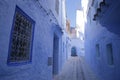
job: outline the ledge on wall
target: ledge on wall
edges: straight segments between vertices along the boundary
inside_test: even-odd
[[[96,9],[96,13],[94,15],[93,21],[94,19],[94,21],[99,19],[101,16],[102,18],[102,16],[105,12],[108,7],[107,2],[106,4],[105,0],[103,0],[103,1],[99,3],[99,7]]]

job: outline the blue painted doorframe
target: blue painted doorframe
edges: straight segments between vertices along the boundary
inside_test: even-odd
[[[59,52],[60,48],[60,44],[58,43],[60,43],[60,39],[62,36],[62,30],[60,26],[55,24],[52,25],[53,29],[52,27],[53,31],[53,76],[58,74],[59,72],[59,65],[60,67],[59,62],[59,54],[60,50]]]
[[[54,75],[58,74],[58,70],[59,64],[58,66],[59,62],[59,59],[58,61],[59,58],[58,59],[59,54],[59,39],[54,33],[54,38],[53,42],[54,40],[53,45],[53,75]]]

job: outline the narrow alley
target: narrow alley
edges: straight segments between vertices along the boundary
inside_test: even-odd
[[[120,80],[120,0],[0,0],[0,80]]]
[[[83,57],[80,57],[80,59],[77,55],[77,57],[72,57],[68,60],[66,62],[64,65],[62,70],[60,74],[56,76],[54,80],[99,80],[96,76],[91,70],[88,66],[84,61]]]

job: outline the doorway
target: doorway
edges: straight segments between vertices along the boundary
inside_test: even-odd
[[[59,39],[57,35],[55,34],[54,33],[53,46],[53,77],[58,74],[59,61],[59,57],[58,59],[59,53]]]

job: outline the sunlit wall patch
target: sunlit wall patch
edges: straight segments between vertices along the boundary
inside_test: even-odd
[[[35,22],[23,11],[17,6],[16,7],[14,16],[13,23],[11,31],[10,42],[9,47],[9,51],[7,63],[9,64],[13,64],[17,65],[19,64],[28,63],[32,61],[32,46],[33,42],[34,28]]]

